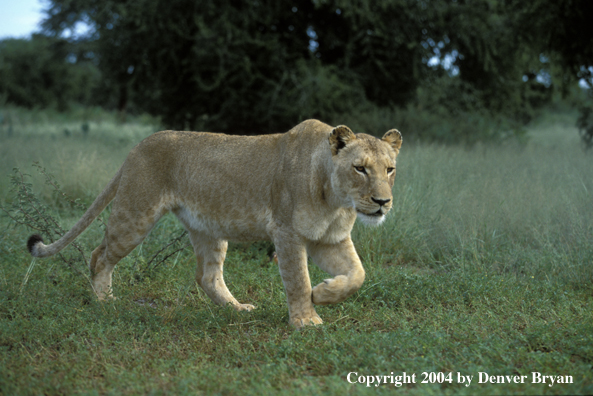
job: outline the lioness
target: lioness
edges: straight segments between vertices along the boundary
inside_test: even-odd
[[[166,131],[157,133],[145,139],[130,152],[123,165],[75,226],[56,242],[46,246],[39,235],[29,237],[28,248],[34,257],[46,257],[58,253],[82,233],[110,202],[114,201],[105,236],[100,246],[93,251],[90,263],[92,286],[99,299],[112,298],[111,279],[115,265],[141,243],[161,216],[170,210],[177,216],[187,230],[197,258],[196,281],[216,304],[230,304],[237,310],[253,310],[253,305],[239,303],[230,293],[223,279],[223,264],[229,240],[243,241],[270,240],[275,244],[279,267],[288,300],[290,323],[297,327],[322,323],[313,306],[342,302],[361,287],[365,273],[350,237],[351,230],[357,216],[366,224],[379,225],[392,206],[392,188],[395,176],[396,157],[402,144],[401,134],[395,129],[388,131],[381,140],[366,134],[355,134],[346,126],[331,127],[317,120],[306,120],[286,133],[260,136],[233,136],[211,133]],[[334,276],[312,289],[307,268],[307,254],[322,269]]]

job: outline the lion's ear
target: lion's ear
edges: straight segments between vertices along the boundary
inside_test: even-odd
[[[397,130],[396,129],[392,129],[385,133],[385,134],[382,139],[384,141],[391,145],[393,149],[397,152],[398,152],[401,147],[402,143],[402,137],[401,133]]]
[[[351,142],[356,139],[355,134],[347,126],[341,125],[334,128],[331,133],[329,137],[329,141],[332,152],[332,155],[337,155],[338,151],[347,145]]]

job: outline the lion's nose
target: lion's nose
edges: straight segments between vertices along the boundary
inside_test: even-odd
[[[388,203],[391,199],[382,200],[380,199],[376,199],[372,197],[371,196],[372,201],[382,206]]]

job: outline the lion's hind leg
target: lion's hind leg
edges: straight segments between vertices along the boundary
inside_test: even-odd
[[[112,273],[117,263],[141,243],[165,211],[164,209],[150,209],[143,210],[136,208],[132,211],[123,209],[116,201],[110,216],[105,236],[101,244],[93,251],[89,265],[90,269],[92,286],[99,300],[112,299]]]
[[[190,239],[192,243],[197,260],[196,281],[201,287],[213,302],[219,305],[230,305],[238,311],[250,311],[256,308],[253,305],[240,303],[232,296],[225,283],[223,276],[223,266],[228,245],[227,241],[213,238],[203,233],[195,231],[189,231]]]
[[[310,243],[307,247],[308,253],[316,264],[323,270],[334,276],[334,278],[327,279],[312,289],[312,299],[314,304],[321,305],[333,304],[341,302],[354,293],[361,287],[365,277],[365,273],[350,237],[341,242],[336,244]]]

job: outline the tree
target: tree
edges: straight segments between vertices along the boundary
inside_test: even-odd
[[[326,120],[364,106],[403,106],[416,100],[419,89],[432,92],[451,113],[478,110],[507,115],[522,122],[529,120],[530,109],[546,102],[555,88],[579,78],[591,78],[592,38],[588,22],[593,18],[588,0],[521,2],[517,0],[304,0],[222,0],[215,3],[191,0],[52,0],[44,23],[45,31],[56,37],[82,20],[92,28],[76,41],[80,48],[88,48],[101,70],[104,87],[117,97],[117,107],[122,111],[130,103],[140,110],[163,116],[164,123],[170,128],[201,128],[232,132],[268,132],[284,130],[304,118],[318,117]]]
[[[275,2],[243,2],[230,0],[214,3],[188,0],[160,1],[53,1],[45,27],[55,35],[80,20],[87,20],[92,26],[90,34],[82,39],[94,43],[100,58],[100,68],[111,89],[119,92],[119,107],[123,108],[129,98],[142,110],[163,116],[166,124],[172,128],[211,127],[217,130],[249,132],[284,129],[304,115],[298,108],[290,107],[286,97],[312,96],[311,85],[303,84],[303,78],[312,73],[321,79],[328,76],[316,62],[309,63],[308,38],[305,26],[306,16],[293,11],[293,7]],[[331,79],[324,84],[340,89],[345,87]],[[340,105],[344,111],[352,98]],[[348,92],[356,90],[347,87]],[[277,109],[283,109],[280,116]]]
[[[70,44],[64,39],[46,37],[35,33],[30,40],[22,39],[7,39],[0,42],[0,95],[5,97],[5,101],[18,105],[31,108],[37,106],[44,107],[55,106],[59,109],[65,109],[71,101],[85,102],[98,76],[96,71],[92,67],[82,66],[78,67],[74,63],[67,60],[70,50]]]
[[[111,1],[83,0],[79,1],[53,0],[44,27],[56,35],[83,19],[93,27],[83,40],[95,42],[104,79],[120,94],[120,109],[130,99],[143,110],[163,115],[165,123],[174,128],[203,126],[225,131],[255,132],[283,130],[304,117],[330,118],[332,114],[347,111],[368,99],[382,105],[403,104],[410,100],[421,77],[421,53],[428,53],[420,44],[421,32],[413,36],[398,29],[398,22],[406,23],[406,6],[415,4],[412,0],[401,1],[393,6],[386,0],[377,7],[368,1],[368,7],[360,10],[355,6],[326,4],[303,0],[287,2],[265,1],[246,1],[198,2],[187,0],[159,1]],[[330,106],[324,102],[333,98],[340,98]],[[408,22],[407,32],[413,32],[413,22]],[[398,47],[392,47],[393,37],[397,38]],[[396,21],[387,20],[392,16],[398,16]],[[321,94],[331,94],[325,101]]]

